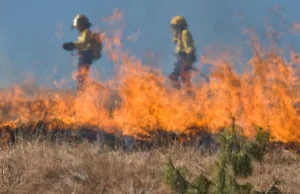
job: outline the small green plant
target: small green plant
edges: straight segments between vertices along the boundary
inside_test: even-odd
[[[269,133],[260,127],[256,127],[257,132],[255,140],[250,140],[242,134],[242,129],[236,126],[234,117],[232,120],[232,125],[230,126],[220,134],[218,141],[220,144],[220,152],[217,163],[216,162],[215,172],[212,180],[210,180],[203,175],[198,176],[195,180],[191,182],[186,179],[186,170],[182,168],[176,168],[173,164],[171,160],[165,165],[163,179],[166,184],[170,185],[173,191],[184,194],[206,194],[213,193],[220,194],[243,193],[248,194],[253,193],[265,193],[269,194],[274,193],[281,193],[276,186],[277,182],[275,180],[274,182],[267,191],[261,192],[255,191],[253,187],[250,183],[240,184],[236,181],[238,177],[245,178],[251,176],[253,171],[252,161],[257,161],[262,162],[264,158],[264,154],[266,153],[269,142]]]
[[[186,170],[183,168],[176,168],[173,164],[171,160],[169,160],[169,162],[165,165],[163,178],[164,182],[170,185],[173,190],[179,193],[194,193],[205,194],[207,193],[211,183],[212,182],[205,177],[206,176],[201,175],[198,177],[191,183],[185,179]]]

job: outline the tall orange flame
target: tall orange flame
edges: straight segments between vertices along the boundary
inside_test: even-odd
[[[213,64],[214,68],[207,83],[195,84],[193,89],[195,94],[193,97],[187,95],[184,90],[180,91],[173,90],[166,84],[168,80],[159,69],[143,65],[140,60],[130,55],[122,49],[121,39],[122,35],[122,29],[101,33],[101,37],[105,42],[105,50],[109,57],[115,64],[116,72],[109,85],[91,80],[89,86],[83,94],[76,95],[71,91],[50,92],[45,89],[30,90],[17,85],[12,88],[3,89],[0,93],[0,126],[16,126],[21,123],[43,120],[59,119],[65,123],[74,125],[89,124],[108,131],[119,130],[128,135],[146,134],[150,131],[161,130],[170,131],[178,133],[187,133],[189,127],[194,126],[203,127],[213,133],[228,125],[233,117],[237,117],[237,124],[241,126],[249,136],[253,133],[253,125],[261,126],[270,130],[273,140],[288,141],[300,141],[300,118],[299,109],[300,97],[299,93],[300,89],[299,72],[299,61],[295,52],[291,52],[291,60],[287,61],[274,48],[267,50],[262,48],[254,35],[252,44],[254,54],[249,64],[249,69],[241,74],[236,73],[229,58],[221,56],[217,57],[202,56],[202,62]],[[112,25],[117,21],[122,22],[123,13],[118,9],[113,15],[104,20]]]

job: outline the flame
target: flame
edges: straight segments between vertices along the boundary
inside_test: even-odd
[[[253,135],[253,125],[261,126],[270,130],[273,140],[288,141],[300,141],[300,119],[299,108],[300,98],[299,66],[299,61],[295,52],[291,51],[291,60],[287,61],[274,47],[270,49],[262,48],[255,35],[252,39],[253,56],[244,72],[240,74],[236,73],[233,67],[232,58],[228,52],[218,56],[211,53],[201,57],[202,63],[208,63],[214,65],[208,82],[202,82],[194,83],[194,96],[188,96],[184,90],[177,91],[169,87],[167,78],[159,69],[142,64],[141,60],[130,55],[122,49],[122,38],[123,28],[105,32],[99,35],[105,42],[105,50],[109,58],[115,64],[115,75],[107,85],[98,81],[88,80],[88,86],[83,94],[77,95],[72,91],[63,90],[57,91],[50,91],[44,88],[37,88],[32,84],[18,85],[0,90],[0,129],[9,126],[13,129],[22,123],[45,121],[51,123],[47,126],[49,130],[55,127],[54,120],[59,120],[68,125],[78,126],[87,124],[96,128],[108,131],[120,131],[125,135],[138,136],[161,130],[184,134],[189,132],[189,128],[193,127],[204,128],[214,133],[230,124],[232,116],[236,118],[237,124],[249,135]],[[119,10],[115,10],[112,16],[105,18],[106,22],[113,26],[118,21],[122,23],[123,13]]]
[[[297,23],[293,23],[290,29],[290,32],[293,33],[298,34],[300,31],[300,24],[298,21]]]
[[[61,23],[57,23],[57,29],[58,27],[57,32],[56,31],[53,35],[52,41],[56,40],[54,39],[61,40],[62,40],[62,38],[64,34],[63,25]]]

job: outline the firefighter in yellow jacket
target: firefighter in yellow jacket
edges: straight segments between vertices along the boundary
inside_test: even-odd
[[[71,51],[75,49],[78,51],[79,57],[78,67],[77,84],[77,89],[78,91],[82,91],[84,89],[90,68],[93,62],[94,58],[92,48],[92,33],[89,28],[90,28],[91,24],[88,18],[84,15],[76,15],[73,22],[72,27],[77,29],[79,32],[78,41],[74,42],[67,42],[63,44],[63,48],[68,51]]]
[[[188,25],[185,18],[182,16],[177,16],[173,17],[170,23],[173,34],[173,41],[176,45],[176,48],[175,53],[179,61],[175,63],[175,67],[173,71],[169,76],[170,81],[171,80],[173,87],[178,88],[180,88],[180,85],[179,78],[181,78],[183,85],[189,90],[191,86],[191,75],[193,67],[193,64],[196,60],[194,41],[192,36],[189,30],[188,29]]]

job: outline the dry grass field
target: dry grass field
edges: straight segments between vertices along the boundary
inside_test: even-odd
[[[153,149],[146,151],[135,151],[115,150],[97,145],[88,143],[57,143],[32,141],[30,142],[24,141],[18,143],[7,149],[0,150],[0,171],[1,175],[0,184],[0,193],[10,194],[41,193],[45,194],[56,193],[70,193],[74,194],[85,193],[151,193],[172,193],[169,187],[162,182],[162,168],[168,158],[172,158],[176,166],[185,166],[189,172],[188,177],[190,178],[194,177],[200,173],[211,176],[213,170],[212,166],[216,159],[216,155],[210,155],[192,147],[173,146]],[[259,190],[264,190],[271,184],[274,178],[280,180],[279,188],[285,193],[300,193],[300,156],[284,150],[282,151],[272,151],[267,154],[263,164],[254,163],[254,175],[249,179],[240,181],[249,181]]]

